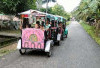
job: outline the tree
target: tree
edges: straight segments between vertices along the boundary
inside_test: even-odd
[[[36,0],[0,0],[0,8],[1,12],[2,12],[6,14],[18,14],[20,12],[30,9],[36,9],[36,5],[35,4]]]
[[[49,7],[48,10],[49,15],[50,14],[62,16],[67,19],[69,19],[71,14],[67,13],[64,9],[64,7],[58,4],[57,4],[53,7]],[[45,8],[41,8],[42,13],[43,12],[46,12],[46,9]]]
[[[91,20],[95,21],[94,20],[96,21],[95,25],[97,34],[100,28],[100,0],[82,0],[80,4],[76,9],[76,10],[72,12],[73,16],[75,16],[77,20],[80,20],[89,21],[91,25],[91,22],[92,24]]]
[[[57,4],[53,7],[52,8],[52,13],[51,11],[52,14],[62,16],[66,18],[67,19],[71,18],[70,17],[70,14],[67,13],[62,5]]]
[[[64,14],[64,10],[63,6],[62,6],[58,4],[57,4],[53,7],[52,8],[52,13],[58,15],[64,15],[63,12]]]
[[[52,8],[53,7],[49,7],[48,9],[48,13],[51,14],[53,13]],[[41,8],[40,11],[46,13],[46,8]]]

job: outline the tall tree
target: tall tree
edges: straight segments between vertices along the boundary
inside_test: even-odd
[[[71,18],[70,17],[70,14],[69,14],[65,11],[63,6],[58,4],[57,4],[53,7],[49,7],[48,9],[48,13],[51,14],[62,16],[66,18],[67,19]],[[42,12],[46,12],[46,9],[44,8],[41,9]]]
[[[61,5],[57,4],[53,7],[52,8],[52,14],[60,15],[63,16],[65,12],[64,7]]]
[[[91,20],[91,19],[96,21],[95,25],[96,29],[96,32],[98,32],[100,28],[100,0],[82,0],[80,4],[76,9],[76,10],[72,12],[73,16],[75,16],[77,20],[82,20],[86,21]],[[89,21],[90,23],[91,25],[91,21]]]
[[[36,0],[0,0],[0,8],[1,12],[5,13],[6,14],[16,14],[23,11],[30,9],[36,9],[36,5],[35,4]]]

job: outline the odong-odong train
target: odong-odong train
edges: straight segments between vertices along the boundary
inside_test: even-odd
[[[66,27],[66,19],[61,16],[55,15],[50,14],[42,12],[35,10],[30,9],[30,10],[20,13],[19,14],[21,17],[21,25],[22,23],[21,30],[21,37],[19,41],[18,42],[17,48],[22,56],[23,55],[24,55],[28,49],[35,51],[42,51],[46,52],[47,56],[50,57],[52,53],[52,49],[55,44],[59,45],[57,46],[61,45],[60,42],[62,40],[65,38],[67,38],[68,33],[68,29]]]

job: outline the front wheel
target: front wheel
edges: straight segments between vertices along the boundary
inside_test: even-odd
[[[20,54],[23,55],[26,53],[26,49],[19,49]]]
[[[68,33],[65,37],[67,38],[68,37]]]
[[[63,42],[64,38],[63,35],[61,35],[61,39]]]
[[[50,49],[48,53],[47,51],[47,56],[50,57],[51,57],[52,53],[52,49],[53,47],[52,46],[54,45],[50,45]]]
[[[46,54],[48,55],[46,56],[51,57],[51,53],[52,55],[51,51]]]

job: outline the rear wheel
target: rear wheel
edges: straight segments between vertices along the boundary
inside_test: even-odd
[[[61,40],[64,40],[63,35],[61,36]]]
[[[59,42],[58,40],[57,45],[60,46],[60,41]]]
[[[50,45],[50,49],[48,53],[47,51],[47,56],[50,57],[51,57],[52,53],[52,51],[53,45]]]
[[[65,37],[67,38],[68,33]]]
[[[51,53],[52,55],[51,51],[46,54],[48,55],[46,56],[51,57]]]
[[[19,49],[20,54],[23,55],[26,53],[26,49]]]

